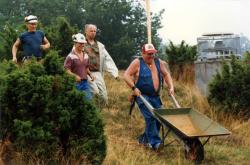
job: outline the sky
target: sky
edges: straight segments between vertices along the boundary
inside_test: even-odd
[[[151,12],[156,13],[162,9],[166,9],[165,10],[162,21],[163,28],[158,31],[160,35],[164,42],[168,42],[169,39],[175,44],[180,44],[182,40],[191,45],[195,45],[199,36],[206,33],[227,33],[242,34],[250,39],[250,0],[151,0],[150,2]]]

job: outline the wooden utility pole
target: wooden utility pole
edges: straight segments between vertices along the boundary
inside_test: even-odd
[[[147,20],[147,29],[148,43],[152,43],[151,36],[151,22],[150,7],[150,0],[146,0],[146,6]]]

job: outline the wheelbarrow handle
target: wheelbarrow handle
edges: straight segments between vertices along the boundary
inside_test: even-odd
[[[170,94],[172,100],[177,108],[181,108],[181,107],[177,101],[173,94]]]
[[[154,109],[154,107],[141,95],[139,96],[140,98],[148,109],[151,111],[155,110]],[[177,108],[181,108],[181,107],[176,99],[172,93],[171,95],[170,95],[173,102]]]
[[[151,113],[154,117],[158,119],[155,114],[154,110],[155,108],[144,98],[145,97],[141,95],[139,96],[142,101]],[[161,121],[159,120],[158,120],[159,122]]]
[[[155,110],[154,109],[154,107],[141,95],[139,96],[140,98],[148,109],[151,111]]]

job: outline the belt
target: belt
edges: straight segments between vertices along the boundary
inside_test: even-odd
[[[43,58],[41,57],[29,56],[24,56],[22,60],[22,61],[29,60],[30,60],[34,57],[35,57],[37,61],[41,60]]]

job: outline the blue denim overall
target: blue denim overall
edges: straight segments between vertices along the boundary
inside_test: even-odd
[[[141,93],[148,102],[156,109],[157,109],[161,108],[162,104],[159,94],[160,90],[161,82],[162,77],[160,73],[160,62],[158,58],[155,58],[155,62],[157,70],[159,81],[159,85],[157,93],[154,88],[151,71],[145,62],[140,57],[140,67],[139,76],[138,80],[135,85],[141,92]],[[146,125],[145,131],[139,138],[139,143],[141,143],[147,145],[154,148],[157,144],[161,143],[161,139],[159,135],[160,125],[160,123],[155,119],[147,108],[139,97],[138,98],[137,96],[136,101],[140,110],[144,117]]]

